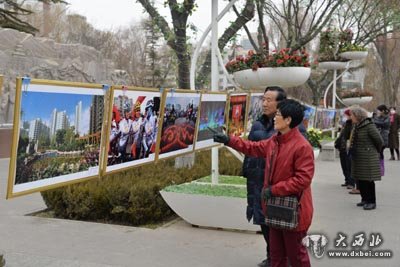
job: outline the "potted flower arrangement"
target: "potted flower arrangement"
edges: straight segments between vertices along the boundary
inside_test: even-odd
[[[267,86],[273,86],[273,85],[285,87],[297,86],[304,83],[308,78],[311,72],[309,60],[309,54],[304,50],[293,50],[289,48],[285,48],[278,51],[274,50],[272,53],[265,55],[258,54],[251,50],[248,52],[247,56],[239,56],[227,63],[225,67],[229,73],[233,73],[236,82],[246,89],[263,89]]]
[[[248,222],[243,214],[243,210],[245,210],[247,205],[247,199],[246,178],[238,176],[225,176],[221,175],[219,184],[215,185],[211,183],[211,177],[207,176],[193,182],[177,185],[173,185],[165,188],[160,192],[163,198],[166,202],[174,211],[178,215],[190,224],[199,226],[228,229],[252,231],[257,231],[260,229],[255,225]]]
[[[366,90],[356,89],[348,91],[344,92],[343,91],[340,95],[341,99],[344,104],[348,106],[352,105],[363,104],[367,103],[371,101],[373,97],[373,93],[370,92]]]
[[[353,35],[354,35],[352,31],[350,29],[346,29],[341,33],[340,38],[340,42],[339,53],[340,57],[345,58],[352,60],[359,60],[364,58],[367,57],[368,53],[367,48],[364,47],[358,44],[352,43]]]
[[[341,69],[346,68],[347,61],[349,60],[338,55],[337,53],[341,46],[341,41],[343,37],[340,31],[335,29],[328,28],[328,29],[320,33],[320,44],[318,56],[318,63],[320,68],[329,69]]]
[[[321,148],[321,144],[320,142],[322,139],[322,131],[318,129],[313,128],[309,128],[306,133],[306,135],[307,139],[312,146],[314,151],[314,158],[316,159],[318,156]]]

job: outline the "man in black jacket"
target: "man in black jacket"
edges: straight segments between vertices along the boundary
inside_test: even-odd
[[[269,247],[269,227],[265,225],[265,220],[261,205],[261,192],[263,187],[264,179],[265,159],[245,156],[243,167],[243,176],[247,178],[247,201],[248,203],[246,212],[246,216],[249,222],[253,218],[253,223],[261,226],[261,230],[267,245],[266,251],[267,255],[267,258],[257,265],[261,267],[266,267],[270,266]],[[252,141],[258,141],[270,138],[275,132],[273,119],[277,110],[277,106],[278,102],[286,99],[286,93],[281,87],[267,87],[264,93],[263,100],[263,115],[256,121],[254,123],[249,134],[248,139]]]

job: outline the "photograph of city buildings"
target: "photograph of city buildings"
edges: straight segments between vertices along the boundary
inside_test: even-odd
[[[27,90],[21,93],[20,125],[16,161],[16,171],[14,185],[29,183],[41,180],[59,177],[68,178],[63,182],[98,174],[100,146],[100,140],[104,110],[104,95],[97,95],[55,92],[40,92]],[[103,91],[94,89],[90,91]]]
[[[263,93],[251,93],[250,96],[250,100],[249,109],[246,127],[246,134],[250,133],[252,125],[256,121],[262,116],[263,112],[263,107],[262,109],[263,101]]]

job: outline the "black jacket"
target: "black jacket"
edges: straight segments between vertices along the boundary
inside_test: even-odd
[[[253,217],[253,224],[265,224],[264,217],[261,205],[261,192],[263,187],[264,179],[265,160],[262,158],[258,158],[250,157],[246,156],[244,160],[243,167],[243,176],[247,178],[247,202],[248,204],[246,212],[246,216],[249,222]],[[251,130],[249,134],[248,139],[252,141],[258,141],[270,138],[275,133],[273,119],[269,119],[267,116],[263,115],[253,124]]]

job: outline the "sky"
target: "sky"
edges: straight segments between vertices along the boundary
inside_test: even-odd
[[[70,4],[68,8],[68,13],[77,13],[85,16],[88,20],[95,28],[103,30],[111,30],[137,23],[146,16],[141,5],[134,0],[116,0],[112,1],[108,0],[67,0]],[[197,0],[198,6],[197,10],[189,18],[189,22],[193,23],[199,30],[197,38],[200,38],[204,31],[209,25],[211,21],[211,0]],[[226,14],[219,24],[219,35],[223,34],[223,31],[236,17],[232,10]],[[166,16],[167,20],[171,27],[171,23],[169,9],[163,6],[164,0],[154,0],[158,9],[162,16]],[[219,12],[221,12],[228,2],[219,0]],[[239,0],[237,6],[240,11],[240,3],[244,1]]]
[[[59,111],[63,111],[65,110],[69,118],[71,126],[74,124],[75,116],[75,108],[79,101],[82,101],[82,123],[80,131],[86,134],[89,128],[90,108],[92,96],[88,95],[73,94],[36,92],[22,92],[21,108],[23,111],[23,116],[22,121],[31,121],[35,119],[40,118],[46,125],[50,126],[50,121],[51,115],[55,107]]]

